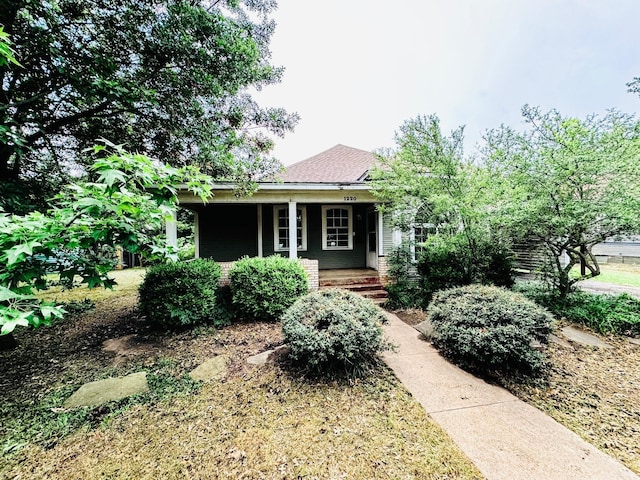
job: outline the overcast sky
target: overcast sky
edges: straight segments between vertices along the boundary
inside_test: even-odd
[[[275,156],[287,164],[305,159],[339,143],[367,150],[394,146],[394,133],[404,121],[422,114],[437,113],[446,132],[464,124],[470,151],[484,130],[504,123],[517,128],[523,127],[519,110],[525,104],[539,106],[544,110],[555,108],[565,115],[584,116],[614,108],[630,113],[640,110],[640,98],[627,92],[626,84],[640,74],[640,0],[398,0],[394,1],[362,0],[278,0],[277,27],[271,43],[274,64],[286,68],[282,84],[268,87],[257,97],[264,106],[280,106],[300,114],[301,120],[294,132],[277,141]]]

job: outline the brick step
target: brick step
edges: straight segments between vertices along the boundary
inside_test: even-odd
[[[321,288],[340,288],[360,293],[362,292],[369,291],[379,290],[384,289],[380,283],[356,283],[358,284],[341,285],[337,286],[333,285],[325,286],[321,286]]]
[[[380,290],[365,291],[361,292],[356,292],[358,293],[362,296],[366,298],[373,299],[385,299],[389,296],[385,290],[380,289]]]
[[[353,292],[373,301],[378,304],[383,303],[388,298],[388,294],[380,283],[373,284],[358,284],[337,286],[333,285],[325,286],[320,286],[320,289],[337,288],[342,288]]]
[[[351,278],[346,277],[324,278],[320,279],[319,282],[320,287],[345,287],[353,285],[361,285],[365,284],[370,285],[379,285],[380,279],[376,276],[369,277],[365,277]]]

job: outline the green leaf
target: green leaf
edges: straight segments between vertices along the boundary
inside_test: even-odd
[[[125,173],[119,170],[113,169],[104,170],[100,171],[99,181],[105,184],[111,188],[116,182],[126,183],[127,177]]]
[[[2,327],[0,331],[0,335],[6,335],[12,332],[17,326],[21,326],[25,327],[29,326],[29,321],[24,318],[19,318],[15,319],[7,320],[2,325]],[[1,317],[0,321],[2,321]]]
[[[7,252],[7,258],[8,266],[18,262],[18,260],[22,258],[23,255],[33,255],[33,247],[41,246],[41,243],[37,241],[32,241],[30,242],[24,243],[10,248]]]
[[[26,299],[31,297],[17,293],[4,286],[0,286],[0,302],[3,302],[11,300],[19,300]]]
[[[42,305],[40,308],[40,313],[44,319],[50,319],[51,317],[58,318],[62,318],[66,312],[62,307],[55,306],[49,305]]]

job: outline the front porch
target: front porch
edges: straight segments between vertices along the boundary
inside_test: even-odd
[[[355,197],[346,197],[353,200],[347,203],[290,202],[286,203],[220,203],[204,205],[188,205],[196,214],[196,256],[211,258],[219,262],[233,261],[245,256],[261,256],[279,255],[294,258],[304,258],[317,260],[319,270],[338,269],[379,269],[379,257],[384,256],[382,242],[383,221],[373,202],[357,202]]]

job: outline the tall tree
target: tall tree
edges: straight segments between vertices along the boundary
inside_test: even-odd
[[[298,116],[277,108],[260,108],[247,92],[249,87],[259,88],[279,81],[283,69],[270,65],[269,41],[275,25],[268,15],[277,7],[273,0],[54,0],[13,0],[0,2],[0,23],[11,38],[16,57],[22,66],[6,62],[0,63],[0,125],[7,133],[0,145],[0,182],[35,179],[49,185],[53,179],[83,170],[81,150],[94,144],[96,138],[107,138],[126,144],[128,149],[141,152],[178,166],[195,163],[206,173],[235,180],[252,180],[279,167],[269,155],[274,143],[268,133],[282,135],[296,123]]]
[[[477,239],[486,228],[487,206],[485,199],[483,171],[463,154],[464,128],[459,126],[448,136],[442,133],[439,118],[435,115],[417,117],[405,122],[395,136],[396,149],[381,155],[382,166],[374,172],[372,186],[375,195],[394,212],[394,217],[399,226],[404,228],[415,221],[416,213],[420,212],[421,220],[439,226],[439,231],[461,236],[473,251]]]
[[[486,133],[486,160],[495,181],[495,192],[499,193],[495,200],[493,213],[514,236],[534,240],[545,246],[552,260],[550,279],[561,295],[566,295],[577,281],[599,275],[600,271],[597,259],[592,250],[593,246],[611,237],[640,233],[640,122],[633,116],[612,111],[601,117],[593,115],[583,119],[565,117],[556,111],[545,113],[525,105],[522,115],[530,128],[524,132],[518,132],[506,126]],[[582,264],[582,274],[574,277],[569,274],[573,267]]]
[[[2,336],[11,333],[16,326],[38,326],[49,323],[53,317],[61,316],[63,312],[59,307],[38,300],[32,296],[35,290],[46,289],[51,275],[56,274],[61,283],[70,287],[78,277],[90,287],[103,286],[110,288],[116,283],[107,276],[117,262],[112,250],[115,245],[151,258],[176,258],[176,252],[168,246],[164,235],[157,235],[158,230],[171,215],[177,204],[176,185],[181,184],[204,200],[210,197],[212,189],[211,177],[202,174],[193,166],[174,168],[139,154],[130,154],[118,146],[107,143],[94,147],[90,165],[93,181],[70,184],[52,201],[51,207],[45,212],[32,212],[26,215],[0,213],[0,349]]]

